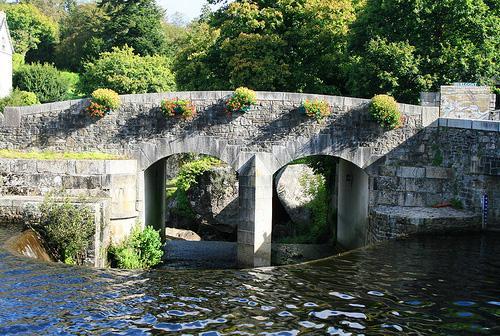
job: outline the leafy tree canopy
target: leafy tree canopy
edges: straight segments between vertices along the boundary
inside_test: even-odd
[[[0,10],[6,11],[10,31],[13,41],[15,52],[24,56],[28,51],[37,49],[39,45],[43,43],[47,45],[55,44],[58,40],[58,25],[53,20],[41,13],[39,9],[33,5],[29,4],[4,4],[0,3]]]
[[[108,19],[103,22],[102,38],[108,51],[115,47],[121,47],[127,45],[131,47],[141,55],[151,55],[160,54],[164,51],[165,45],[165,37],[162,23],[165,14],[163,10],[158,6],[154,0],[100,0],[98,6],[102,8]]]
[[[182,70],[182,76],[177,75],[181,87],[201,86],[206,89],[226,89],[242,86],[247,86],[254,89],[271,90],[306,91],[329,93],[339,92],[339,67],[346,47],[349,25],[354,19],[354,9],[350,0],[305,0],[251,1],[244,0],[232,2],[210,17],[207,22],[198,23],[198,28],[192,29],[187,46],[181,51],[176,64],[185,64],[187,60],[196,60],[196,65],[190,70]],[[209,81],[193,85],[201,71]],[[200,27],[210,25],[211,33]]]
[[[416,102],[420,89],[436,89],[441,85],[457,81],[476,82],[488,84],[499,71],[497,59],[500,45],[500,19],[498,15],[498,0],[477,0],[473,1],[453,0],[367,0],[366,5],[353,26],[353,33],[351,37],[350,53],[354,55],[348,73],[350,79],[349,92],[356,95],[369,97],[376,93],[392,92],[399,100]]]

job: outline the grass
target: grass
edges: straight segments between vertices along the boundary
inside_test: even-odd
[[[0,158],[15,159],[24,159],[47,160],[112,160],[125,159],[117,155],[103,153],[91,152],[78,152],[80,153],[69,152],[38,151],[25,152],[13,150],[7,150],[3,149],[5,150],[0,150]]]

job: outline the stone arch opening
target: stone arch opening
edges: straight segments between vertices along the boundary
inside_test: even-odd
[[[330,155],[309,155],[294,160],[276,171],[273,177],[273,221],[272,226],[273,258],[276,263],[283,263],[313,259],[324,257],[335,252],[340,247],[349,249],[363,246],[365,242],[368,219],[368,176],[363,169],[345,159]]]
[[[178,153],[166,156],[149,166],[144,172],[144,206],[145,223],[152,226],[161,232],[162,237],[166,242],[166,258],[175,264],[197,265],[209,267],[214,266],[230,267],[236,264],[236,246],[238,215],[238,173],[229,165],[223,161],[213,156],[191,152],[189,153]]]

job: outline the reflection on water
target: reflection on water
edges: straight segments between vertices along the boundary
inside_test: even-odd
[[[0,334],[48,334],[79,335],[102,334],[142,335],[167,333],[183,335],[396,335],[457,335],[500,334],[500,236],[489,234],[484,236],[424,238],[388,243],[308,265],[250,270],[206,271],[169,271],[133,272],[72,267],[19,258],[0,249]],[[0,240],[11,234],[0,228]]]

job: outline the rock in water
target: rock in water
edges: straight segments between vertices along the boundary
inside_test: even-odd
[[[234,232],[238,223],[238,181],[236,172],[230,166],[216,166],[205,172],[197,178],[197,183],[191,187],[188,193],[188,198],[193,210],[199,219],[221,232],[228,233]]]
[[[173,228],[167,227],[165,230],[165,234],[167,238],[172,239],[178,240],[193,241],[201,241],[201,237],[196,233],[192,231]]]
[[[312,183],[316,183],[317,179],[313,169],[304,164],[296,164],[284,167],[278,174],[275,180],[276,188],[278,197],[288,215],[293,222],[297,224],[309,224],[312,220],[312,213],[310,209],[305,206],[314,199],[314,195],[309,192]]]

